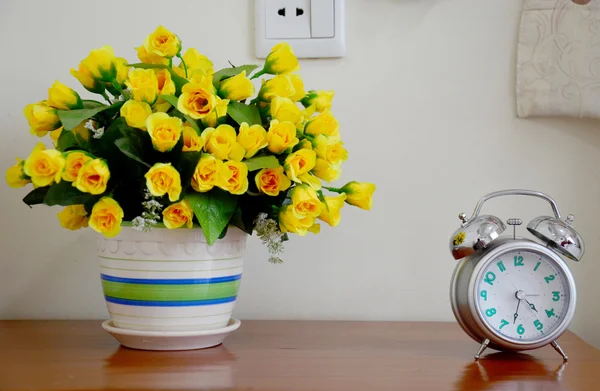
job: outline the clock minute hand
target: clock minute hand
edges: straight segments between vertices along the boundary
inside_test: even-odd
[[[518,298],[518,302],[516,310],[514,314],[513,324],[515,324],[518,317],[518,311],[520,304],[521,300],[519,299]]]

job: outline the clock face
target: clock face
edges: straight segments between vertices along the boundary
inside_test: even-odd
[[[529,250],[511,250],[502,253],[489,261],[484,269],[480,279],[476,285],[478,298],[477,303],[481,317],[487,325],[505,338],[518,342],[532,342],[543,338],[559,327],[568,312],[570,300],[569,282],[562,270],[552,258],[540,252]]]

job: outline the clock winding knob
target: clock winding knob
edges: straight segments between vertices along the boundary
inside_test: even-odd
[[[522,225],[523,221],[521,219],[517,218],[510,218],[507,220],[507,224],[513,226],[517,226]]]
[[[468,220],[467,215],[464,213],[460,213],[458,216],[458,217],[464,225]]]

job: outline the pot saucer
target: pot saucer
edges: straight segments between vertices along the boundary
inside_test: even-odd
[[[222,343],[225,338],[232,332],[239,328],[241,321],[236,319],[231,318],[227,326],[219,329],[194,331],[176,331],[172,332],[160,331],[145,331],[126,329],[115,327],[111,320],[107,320],[102,323],[102,327],[115,338],[124,346],[130,348],[144,350],[161,350],[166,351],[202,349],[216,346]]]

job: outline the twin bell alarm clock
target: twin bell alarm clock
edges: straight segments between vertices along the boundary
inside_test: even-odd
[[[576,305],[576,288],[573,276],[564,260],[579,261],[584,253],[584,242],[571,225],[574,219],[572,215],[562,220],[557,204],[551,197],[541,192],[526,190],[506,190],[488,194],[479,200],[472,217],[468,218],[463,212],[459,216],[462,222],[450,239],[450,250],[455,259],[459,261],[455,268],[451,283],[450,296],[453,313],[459,324],[470,337],[481,344],[474,359],[479,359],[484,350],[488,347],[498,350],[520,351],[534,349],[550,344],[567,361],[567,356],[557,342],[558,337],[567,329],[573,317]],[[492,215],[480,215],[481,208],[487,200],[498,197],[516,195],[537,197],[547,201],[551,205],[554,215],[537,217],[527,224],[527,229],[537,240],[516,237],[516,227],[522,224],[522,219],[510,218],[505,223],[514,227],[510,236],[501,236],[507,227],[503,221]]]

